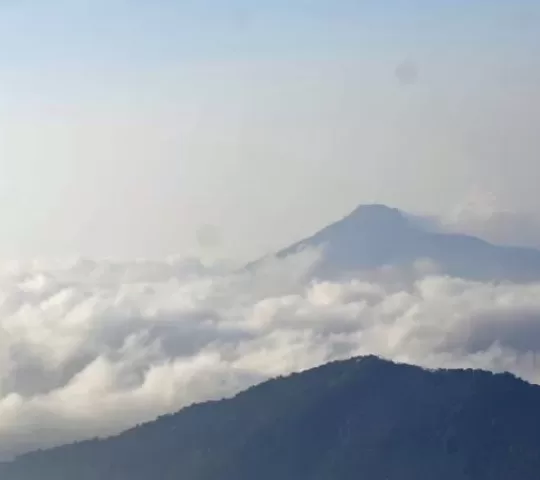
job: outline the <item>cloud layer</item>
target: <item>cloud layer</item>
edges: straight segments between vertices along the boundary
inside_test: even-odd
[[[305,252],[294,257],[261,265],[258,271],[240,275],[206,268],[194,261],[142,261],[122,263],[84,260],[63,264],[15,265],[5,269],[0,279],[0,454],[4,456],[84,438],[111,434],[196,401],[227,396],[272,376],[308,368],[331,360],[369,353],[430,367],[480,367],[496,371],[509,370],[533,382],[540,382],[536,361],[540,347],[540,285],[484,284],[433,275],[422,266],[404,271],[388,269],[361,274],[347,283],[305,282],[305,275],[317,257],[316,252]]]
[[[503,208],[493,193],[479,189],[473,189],[464,201],[450,212],[437,218],[424,219],[424,226],[429,226],[456,233],[464,233],[479,237],[497,244],[501,244],[540,248],[540,219],[536,211],[519,211]]]

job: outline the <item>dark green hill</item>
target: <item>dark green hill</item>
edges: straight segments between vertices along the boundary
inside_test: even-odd
[[[469,370],[427,371],[417,367],[390,363],[373,356],[328,364],[299,374],[273,380],[252,388],[231,399],[195,405],[136,428],[110,439],[89,441],[23,456],[15,462],[0,467],[0,479],[5,480],[162,480],[168,479],[203,480],[463,480],[537,480],[540,476],[540,389],[509,375]]]

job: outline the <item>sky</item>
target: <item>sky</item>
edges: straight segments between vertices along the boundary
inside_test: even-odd
[[[159,0],[3,0],[0,7],[0,55],[0,260],[74,256],[127,258],[198,254],[210,259],[227,258],[244,261],[281,247],[344,215],[361,203],[383,203],[415,212],[447,214],[477,189],[495,196],[498,208],[537,215],[540,139],[536,131],[540,115],[538,46],[540,39],[540,3],[532,1],[481,0],[474,2],[308,0],[261,2],[242,0],[185,1]]]

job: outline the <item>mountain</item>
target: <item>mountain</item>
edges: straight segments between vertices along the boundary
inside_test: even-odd
[[[385,266],[409,266],[420,260],[428,259],[436,263],[441,273],[474,280],[491,281],[533,281],[540,280],[540,250],[528,248],[495,245],[469,235],[444,233],[435,231],[429,221],[403,213],[399,210],[382,205],[362,205],[344,218],[328,226],[311,236],[277,253],[277,257],[282,258],[310,247],[322,248],[322,256],[313,273],[318,277],[329,279],[353,273],[358,270],[369,269]]]
[[[470,370],[449,370],[427,371],[418,367],[393,363],[370,356],[332,363],[288,377],[271,380],[228,399],[194,405],[109,439],[87,441],[51,450],[24,455],[14,462],[0,466],[1,480],[162,480],[176,479],[197,480],[493,480],[537,480],[540,470],[540,388],[509,375]]]

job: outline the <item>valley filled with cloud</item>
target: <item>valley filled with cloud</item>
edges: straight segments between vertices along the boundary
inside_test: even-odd
[[[431,368],[448,367],[477,367],[495,371],[508,370],[531,382],[540,383],[537,366],[540,335],[540,283],[481,283],[443,276],[428,262],[420,262],[407,268],[382,268],[358,273],[353,279],[339,282],[314,281],[309,274],[319,258],[319,251],[307,251],[279,260],[269,260],[250,272],[206,267],[194,260],[120,261],[82,259],[70,262],[13,264],[5,267],[0,278],[0,456],[7,457],[26,451],[117,432],[196,402],[228,396],[271,377],[309,368],[331,360],[370,353]]]

